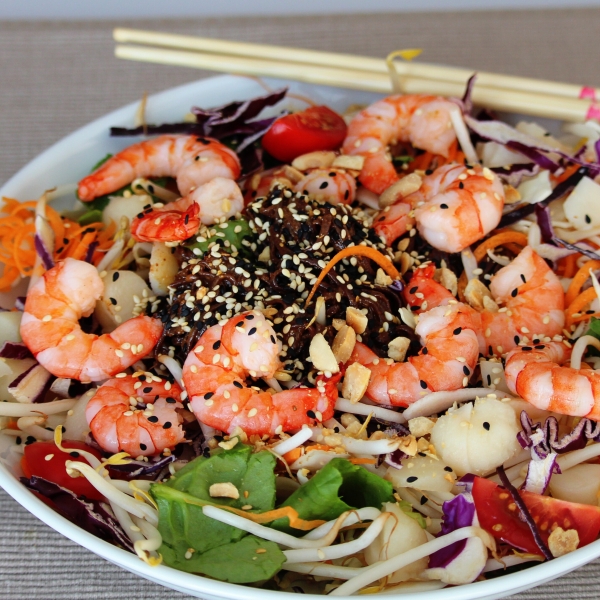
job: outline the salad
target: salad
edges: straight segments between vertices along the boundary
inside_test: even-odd
[[[126,150],[102,158],[77,185],[77,204],[59,213],[52,205],[64,190],[49,190],[37,200],[4,198],[0,218],[0,287],[5,292],[25,286],[26,293],[0,313],[0,457],[32,492],[75,524],[146,561],[225,581],[284,591],[344,595],[406,589],[429,590],[494,577],[564,555],[596,540],[600,531],[600,407],[600,286],[595,274],[600,268],[600,126],[594,122],[564,126],[557,134],[529,121],[511,125],[471,106],[469,87],[463,99],[395,95],[339,115],[324,105],[274,117],[261,116],[266,107],[285,106],[286,89],[214,108],[196,107],[179,122],[111,129],[111,135],[132,137]]]

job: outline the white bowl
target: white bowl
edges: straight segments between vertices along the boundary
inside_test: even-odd
[[[283,593],[216,581],[163,566],[150,567],[132,554],[103,541],[66,520],[29,492],[18,480],[19,473],[13,473],[0,462],[0,484],[13,498],[34,515],[51,527],[75,542],[118,566],[147,579],[178,591],[207,599],[222,598],[240,600],[282,600]],[[74,132],[42,153],[12,177],[0,191],[0,195],[24,200],[38,197],[46,189],[58,185],[75,182],[89,171],[90,167],[108,152],[113,153],[132,143],[130,138],[109,138],[109,126],[131,126],[138,105],[134,103],[111,113]],[[520,592],[558,577],[600,556],[600,540],[551,562],[541,564],[520,572],[473,584],[433,591],[395,595],[403,600],[456,600],[495,599]],[[178,87],[149,97],[147,109],[147,123],[158,123],[179,120],[193,105],[207,107],[256,96],[265,92],[258,82],[249,78],[226,76],[219,76]],[[267,81],[272,86],[290,85],[291,90],[339,110],[356,103],[367,103],[377,98],[374,94],[280,81]]]

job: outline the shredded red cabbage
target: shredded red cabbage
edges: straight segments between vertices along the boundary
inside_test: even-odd
[[[46,396],[50,388],[55,377],[43,367],[36,363],[13,380],[8,387],[9,392],[22,401],[28,401],[34,403],[42,403],[46,401]]]
[[[23,477],[19,480],[29,489],[38,493],[51,500],[56,511],[65,518],[92,534],[108,542],[133,552],[133,545],[115,518],[103,508],[102,503],[95,500],[89,500],[81,496],[79,497],[71,491],[57,484],[33,475],[30,479]]]
[[[549,453],[546,457],[541,459],[533,457],[529,463],[526,477],[522,489],[528,492],[536,493],[542,495],[546,490],[550,482],[551,476],[555,473],[561,473],[557,460],[558,455],[555,453]]]
[[[548,547],[542,538],[536,524],[518,491],[512,484],[508,478],[502,466],[497,466],[497,473],[503,485],[520,511],[520,516],[530,529],[535,541],[543,555],[548,560],[552,560],[553,556]]]
[[[5,342],[0,349],[0,358],[6,358],[10,359],[21,360],[30,358],[34,358],[32,354],[25,344],[21,343]]]
[[[151,462],[137,461],[133,460],[126,464],[120,465],[108,465],[109,472],[116,472],[120,474],[119,479],[136,479],[140,477],[150,477],[155,480],[168,465],[176,460],[176,455],[172,455],[164,457],[159,457]]]
[[[54,261],[52,257],[52,253],[47,249],[41,237],[36,233],[34,237],[34,243],[35,249],[38,255],[41,259],[46,269],[51,269],[54,265]]]
[[[443,507],[443,517],[439,536],[446,535],[458,529],[474,525],[476,521],[476,512],[474,503],[470,493],[464,493],[456,496],[453,500],[444,502]],[[466,546],[468,540],[462,540],[441,549],[429,556],[429,568],[445,568],[461,554]]]

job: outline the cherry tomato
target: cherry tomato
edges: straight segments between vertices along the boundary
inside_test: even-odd
[[[346,136],[347,127],[343,118],[332,110],[324,106],[316,106],[297,113],[284,116],[275,121],[262,139],[263,148],[274,157],[284,162],[288,163],[298,156],[310,152],[321,150],[335,150],[341,145]]]
[[[102,455],[95,449],[82,442],[63,440],[61,445],[74,451],[70,453],[65,453],[58,449],[54,442],[47,442],[39,441],[25,446],[23,459],[21,465],[26,476],[30,477],[34,475],[45,479],[72,491],[79,496],[84,496],[89,499],[104,500],[103,496],[83,477],[72,478],[67,474],[65,464],[69,460],[87,463],[85,459],[75,455],[78,449],[90,452],[101,460]]]
[[[500,539],[514,547],[533,554],[542,554],[527,524],[519,519],[519,512],[510,495],[505,489],[486,479],[476,477],[473,487],[473,495],[480,526],[493,536]],[[600,529],[600,508],[592,506],[568,502],[520,490],[521,496],[537,526],[543,540],[547,543],[549,535],[556,525],[564,530],[573,529],[577,530],[579,537],[579,548],[596,540]]]

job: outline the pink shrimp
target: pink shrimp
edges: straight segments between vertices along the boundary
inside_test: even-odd
[[[418,148],[448,157],[450,146],[457,140],[450,116],[450,112],[457,109],[456,105],[444,98],[420,95],[396,95],[387,97],[372,104],[356,115],[350,123],[343,147],[344,154],[365,156],[365,162],[359,177],[361,184],[374,193],[380,194],[400,178],[388,156],[388,146],[401,142],[409,142]]]
[[[322,168],[318,168],[309,170],[303,179],[294,186],[295,191],[306,192],[320,202],[328,202],[332,204],[351,204],[354,200],[356,192],[356,182],[354,177],[344,169],[334,168],[331,167],[326,169]]]
[[[505,367],[506,382],[511,391],[538,408],[567,415],[589,418],[600,422],[600,373],[591,369],[576,369],[559,365],[570,355],[570,350],[562,343],[551,342],[534,346],[518,347],[508,354]]]
[[[163,135],[128,147],[107,160],[97,170],[80,181],[78,191],[81,200],[90,201],[97,197],[113,192],[140,177],[175,177],[182,199],[161,208],[152,210],[135,219],[132,228],[135,238],[144,241],[180,241],[188,238],[196,232],[200,223],[213,224],[216,218],[232,216],[243,208],[243,200],[241,192],[235,181],[240,175],[240,163],[234,152],[216,140],[198,137],[194,135]],[[191,207],[195,204],[199,206],[197,210]]]
[[[83,261],[67,258],[46,272],[30,289],[26,299],[21,326],[22,339],[41,365],[57,377],[77,379],[84,382],[99,381],[115,375],[151,353],[162,333],[163,328],[160,320],[145,316],[136,317],[123,323],[110,333],[99,336],[83,332],[78,322],[81,317],[90,315],[103,292],[104,285],[95,267]]]
[[[490,309],[479,309],[478,314],[480,321],[479,328],[480,352],[484,355],[504,354],[522,342],[527,343],[531,340],[548,338],[561,333],[564,323],[564,291],[558,278],[545,262],[531,247],[527,245],[511,263],[501,268],[492,278],[490,288],[492,300]],[[434,266],[430,264],[416,270],[412,278],[405,288],[404,296],[410,306],[422,308],[427,301],[426,309],[446,303],[453,295],[441,285],[433,280]],[[502,305],[495,309],[494,304]]]
[[[424,178],[420,189],[405,198],[400,198],[398,203],[384,209],[374,221],[374,229],[383,240],[389,245],[412,225],[412,216],[416,222],[419,232],[424,239],[435,248],[449,252],[459,252],[485,236],[497,226],[501,217],[505,198],[502,184],[497,176],[490,170],[476,166],[470,169],[463,165],[444,165]]]
[[[370,369],[371,375],[366,394],[367,398],[377,403],[396,406],[408,406],[429,392],[454,390],[467,386],[470,377],[477,363],[479,352],[478,330],[479,322],[477,314],[472,308],[453,299],[445,299],[445,303],[421,314],[415,332],[420,335],[423,348],[417,356],[409,357],[406,362],[395,362],[391,359],[381,359],[373,352],[361,343],[356,344],[350,363],[357,362]]]
[[[175,383],[170,383],[150,374],[142,373],[119,378],[110,379],[98,388],[86,407],[86,418],[95,440],[105,451],[113,453],[124,451],[134,457],[157,455],[167,448],[171,449],[184,440],[184,434],[181,424],[182,419],[177,410],[183,408],[180,402],[181,388]]]
[[[272,377],[283,367],[278,357],[282,347],[272,328],[259,311],[250,311],[230,319],[225,326],[217,325],[210,328],[202,335],[194,349],[188,356],[183,367],[183,380],[191,401],[191,407],[199,421],[220,431],[233,432],[238,426],[249,435],[271,435],[283,432],[296,432],[306,424],[310,425],[331,418],[337,396],[337,377],[327,378],[319,377],[316,389],[298,388],[272,393],[262,392],[256,388],[246,387],[246,377]]]

